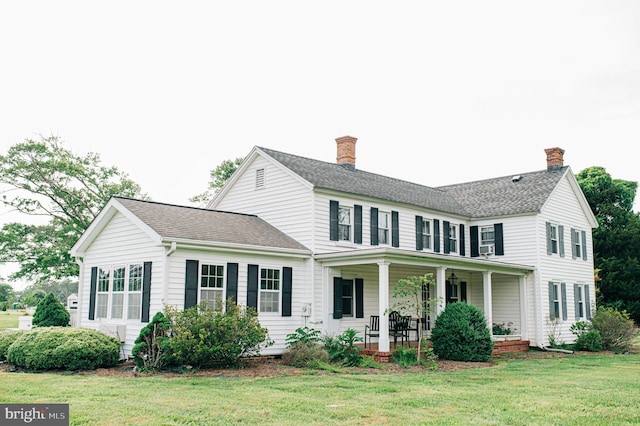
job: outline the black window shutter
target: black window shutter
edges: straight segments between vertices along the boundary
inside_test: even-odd
[[[434,219],[433,224],[434,222],[434,246],[433,248],[434,252],[439,253],[440,251],[440,228],[439,221],[438,219]]]
[[[587,248],[586,235],[586,231],[582,230],[584,231],[581,231],[582,241],[581,239],[582,247],[582,258],[583,260],[587,260]]]
[[[459,227],[459,231],[460,237],[459,235],[460,245],[460,249],[459,251],[461,256],[466,256],[466,249],[465,244],[466,246],[465,233],[465,225],[460,223]]]
[[[354,208],[354,243],[358,244],[362,244],[362,205],[355,205]]]
[[[198,280],[199,268],[199,260],[186,260],[185,279],[185,286],[184,309],[187,309],[197,305]]]
[[[339,277],[334,277],[333,296],[334,294],[333,303],[334,307],[333,312],[333,319],[340,319],[343,317],[342,284],[342,279]]]
[[[248,264],[247,285],[247,306],[254,307],[257,311],[258,307],[258,265]]]
[[[97,292],[97,275],[98,267],[91,267],[90,286],[89,307],[88,320],[94,320],[95,318],[96,290]]]
[[[578,284],[574,284],[574,305],[575,315],[575,319],[578,320],[580,319],[579,312],[579,293],[580,289]]]
[[[391,213],[392,231],[392,246],[395,247],[399,247],[399,215],[397,211],[392,211]]]
[[[450,225],[449,221],[443,221],[443,236],[444,248],[443,252],[446,254],[450,254],[450,234],[449,236],[450,229]]]
[[[416,241],[416,250],[421,251],[424,249],[423,244],[423,237],[422,233],[423,225],[423,217],[421,216],[415,216],[415,223],[416,231],[415,229]]]
[[[558,225],[558,239],[559,253],[560,257],[564,257],[565,255],[564,240],[564,226],[562,225]]]
[[[364,318],[364,282],[362,278],[356,278],[355,281],[356,314],[356,318]]]
[[[460,301],[466,302],[467,300],[467,282],[461,282],[460,285]]]
[[[338,229],[339,217],[338,219],[339,213],[339,205],[338,201],[330,200],[330,241],[338,241]]]
[[[282,293],[282,317],[290,317],[292,314],[292,267],[283,267]]]
[[[233,302],[237,304],[238,279],[238,263],[227,263],[227,272],[226,295],[226,299],[231,298]]]
[[[552,249],[551,230],[551,224],[550,222],[546,222],[546,229],[547,249],[547,254],[550,255],[553,253]]]
[[[504,255],[504,245],[503,224],[501,223],[494,224],[495,254],[500,256]]]
[[[479,231],[478,226],[471,226],[470,229],[470,256],[473,257],[478,257],[479,255]]]
[[[370,231],[371,245],[379,245],[378,234],[378,208],[372,207],[370,211],[371,212],[370,223]]]
[[[451,298],[452,294],[452,288],[451,284],[449,280],[446,280],[445,283],[445,290],[446,304],[448,304],[452,302]]]
[[[566,283],[561,283],[561,287],[562,307],[562,318],[563,320],[567,320],[567,306],[566,287]]]
[[[575,247],[576,243],[575,234],[575,230],[576,229],[572,228],[570,230],[571,249],[572,259],[576,259],[577,257],[576,249]]]
[[[589,321],[591,318],[591,308],[590,303],[589,286],[585,284],[584,288],[585,298],[585,307],[586,317]]]
[[[141,322],[149,322],[150,306],[151,279],[152,271],[152,262],[148,261],[143,263],[143,275],[142,298]]]

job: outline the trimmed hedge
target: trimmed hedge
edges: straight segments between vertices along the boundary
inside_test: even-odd
[[[50,327],[44,327],[27,331],[10,345],[7,352],[7,360],[10,364],[30,370],[60,369],[65,370],[86,370],[117,365],[119,361],[121,342],[117,339],[94,330],[84,328]]]
[[[0,361],[6,361],[8,348],[20,337],[27,331],[25,330],[8,330],[0,333]]]
[[[483,313],[477,308],[464,302],[458,302],[447,305],[443,312],[437,317],[432,331],[431,340],[433,344],[433,351],[439,358],[458,361],[488,361],[491,357],[493,349],[492,337]]]

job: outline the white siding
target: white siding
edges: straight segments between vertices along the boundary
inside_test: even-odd
[[[120,320],[97,319],[92,321],[88,319],[91,267],[107,267],[152,261],[151,302],[151,317],[162,305],[162,292],[164,276],[163,269],[164,249],[154,244],[149,236],[136,227],[129,219],[118,212],[110,221],[98,237],[86,252],[83,261],[83,274],[80,278],[81,287],[78,289],[81,293],[80,318],[79,326],[88,328],[99,329],[102,322],[106,325],[115,324],[126,324],[126,335],[124,349],[124,354],[129,354],[135,340],[144,324],[137,320]]]
[[[234,182],[233,186],[227,189],[225,195],[216,205],[216,209],[257,215],[261,218],[307,247],[312,248],[312,225],[314,218],[309,216],[312,211],[312,190],[291,174],[282,168],[275,165],[261,156],[257,156],[253,162],[248,165],[244,173]],[[257,169],[264,169],[264,188],[256,188],[256,173]]]

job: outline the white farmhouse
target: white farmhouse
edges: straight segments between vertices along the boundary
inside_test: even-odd
[[[329,163],[255,146],[240,167],[205,209],[113,197],[71,250],[81,265],[77,324],[119,335],[128,355],[142,326],[167,304],[187,308],[205,301],[211,305],[228,297],[257,309],[261,323],[276,343],[263,353],[278,354],[285,350],[285,336],[303,325],[336,334],[352,327],[362,334],[372,315],[381,318],[377,350],[383,359],[393,347],[388,331],[388,315],[394,283],[407,276],[432,274],[437,283],[422,290],[425,300],[439,298],[435,316],[449,303],[465,301],[482,309],[489,324],[507,324],[521,344],[540,347],[548,346],[550,334],[558,341],[573,342],[570,325],[590,317],[595,301],[592,231],[598,224],[570,168],[563,165],[563,149],[548,148],[546,169],[515,175],[434,188],[356,169],[355,138],[346,135],[337,140],[337,163]],[[425,318],[424,329],[428,331],[432,318]]]

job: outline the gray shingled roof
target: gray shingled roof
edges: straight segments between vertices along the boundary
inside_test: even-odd
[[[465,183],[434,188],[359,170],[351,167],[302,157],[265,148],[258,148],[289,169],[317,187],[407,204],[432,210],[475,218],[538,212],[563,175],[567,167],[549,171],[545,170],[521,174],[522,178],[519,182],[512,182],[512,176]]]
[[[250,215],[182,206],[118,197],[114,198],[162,237],[169,239],[174,238],[178,239],[208,242],[241,244],[273,248],[279,248],[301,250],[308,250],[306,247],[255,215]]]
[[[540,212],[544,204],[566,171],[568,167],[563,167],[551,170],[543,170],[516,175],[521,179],[515,179],[515,176],[507,176],[459,184],[444,186],[438,188],[451,196],[464,206],[467,211],[471,212],[471,217],[477,218]]]
[[[464,206],[441,190],[352,168],[352,167],[310,159],[265,148],[257,147],[261,150],[289,169],[317,187],[386,200],[466,216],[471,215]]]

